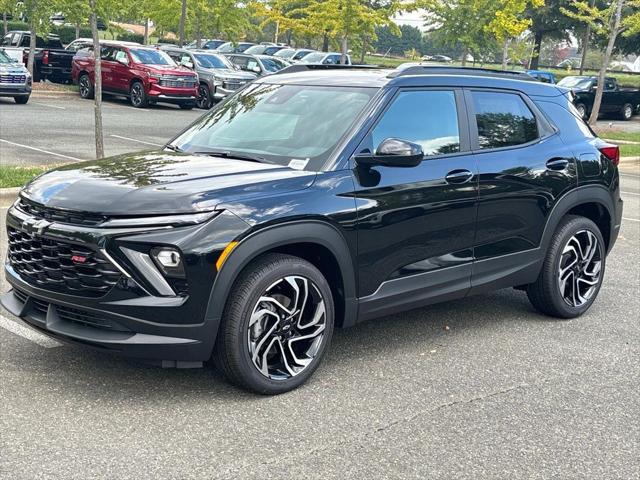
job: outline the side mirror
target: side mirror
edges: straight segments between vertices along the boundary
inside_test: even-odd
[[[194,68],[194,64],[189,60],[188,59],[184,59],[181,61],[181,65],[189,69],[193,69]]]
[[[424,153],[421,145],[397,138],[388,138],[381,142],[374,154],[358,154],[353,157],[358,165],[369,167],[376,166],[399,167],[414,167],[420,164],[424,157]]]

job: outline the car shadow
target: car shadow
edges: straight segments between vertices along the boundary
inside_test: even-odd
[[[315,375],[328,374],[346,364],[379,360],[380,355],[393,355],[394,351],[415,345],[426,348],[445,348],[451,337],[460,334],[482,335],[496,326],[508,322],[545,322],[554,321],[535,312],[524,294],[511,289],[435,305],[362,323],[348,329],[335,330],[332,344],[324,365]],[[242,401],[256,399],[255,395],[245,392],[230,385],[218,370],[208,363],[202,369],[166,369],[83,347],[67,345],[59,348],[41,349],[43,359],[33,364],[33,353],[25,353],[29,361],[16,358],[9,360],[16,363],[14,367],[37,371],[38,381],[45,383],[45,388],[71,390],[80,395],[105,396],[111,398],[114,394],[153,401],[180,392],[189,392],[189,398],[203,397],[213,401]],[[314,378],[306,385],[314,385]]]

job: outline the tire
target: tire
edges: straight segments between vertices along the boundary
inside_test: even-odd
[[[200,84],[198,88],[198,95],[197,99],[196,104],[198,108],[207,110],[211,108],[212,104],[213,104],[212,97],[209,87],[205,84]]]
[[[94,99],[94,85],[90,78],[88,74],[84,74],[80,75],[78,82],[79,87],[79,91],[81,98],[86,99]]]
[[[599,229],[594,222],[584,217],[568,215],[560,223],[549,245],[540,275],[535,282],[527,286],[527,295],[533,306],[540,312],[550,316],[565,319],[575,318],[586,312],[594,302],[599,292],[605,272],[606,256],[605,242]],[[571,267],[574,259],[576,261],[575,266]]]
[[[28,100],[29,100],[29,96],[18,96],[14,97],[15,104],[27,104]]]
[[[143,84],[139,81],[135,81],[130,85],[129,97],[130,103],[133,107],[138,108],[143,108],[147,107],[149,103],[145,89]]]
[[[222,371],[228,380],[242,388],[259,394],[280,394],[296,388],[305,382],[317,369],[328,349],[334,328],[334,305],[330,287],[321,272],[308,262],[300,258],[281,254],[266,254],[250,263],[236,280],[226,303],[214,351],[214,362]],[[300,293],[306,290],[307,296],[300,295],[296,304],[294,284]],[[251,353],[253,347],[256,354]]]
[[[581,103],[580,103],[576,105],[576,108],[578,112],[582,119],[587,119],[588,113],[587,109],[585,105]]]
[[[179,104],[179,107],[184,110],[191,110],[193,109],[195,105],[191,103],[185,103],[187,104],[182,103],[184,104]]]
[[[632,105],[627,103],[628,104],[624,104],[620,111],[620,118],[625,121],[629,121],[632,117],[634,112],[634,109]]]

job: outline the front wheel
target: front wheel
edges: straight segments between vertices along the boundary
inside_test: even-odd
[[[595,300],[601,287],[604,276],[606,259],[606,249],[603,237],[597,225],[586,217],[568,216],[561,221],[552,239],[540,274],[536,282],[527,286],[527,294],[533,306],[541,312],[550,316],[567,319],[578,317],[588,310]]]
[[[28,102],[29,98],[29,96],[18,96],[14,97],[15,104],[25,104]]]
[[[136,80],[130,87],[130,94],[129,96],[131,105],[136,108],[143,108],[148,106],[148,99],[142,83]]]
[[[581,118],[586,120],[587,118],[587,109],[585,105],[581,103],[580,103],[576,105],[576,108]]]
[[[227,301],[214,352],[215,363],[230,381],[243,388],[260,394],[277,394],[289,391],[301,385],[313,374],[325,355],[331,340],[334,324],[334,306],[331,290],[325,278],[317,268],[301,258],[280,254],[267,254],[250,264],[242,273],[234,285]]]
[[[209,87],[205,84],[200,84],[198,88],[197,107],[201,109],[210,109],[212,105],[212,98],[211,93]]]

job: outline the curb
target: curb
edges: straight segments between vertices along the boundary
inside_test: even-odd
[[[635,156],[637,157],[621,157],[620,159],[620,163],[628,163],[639,162],[640,160],[640,156]]]
[[[10,188],[0,188],[0,200],[12,200],[16,198],[22,187],[14,187]]]

